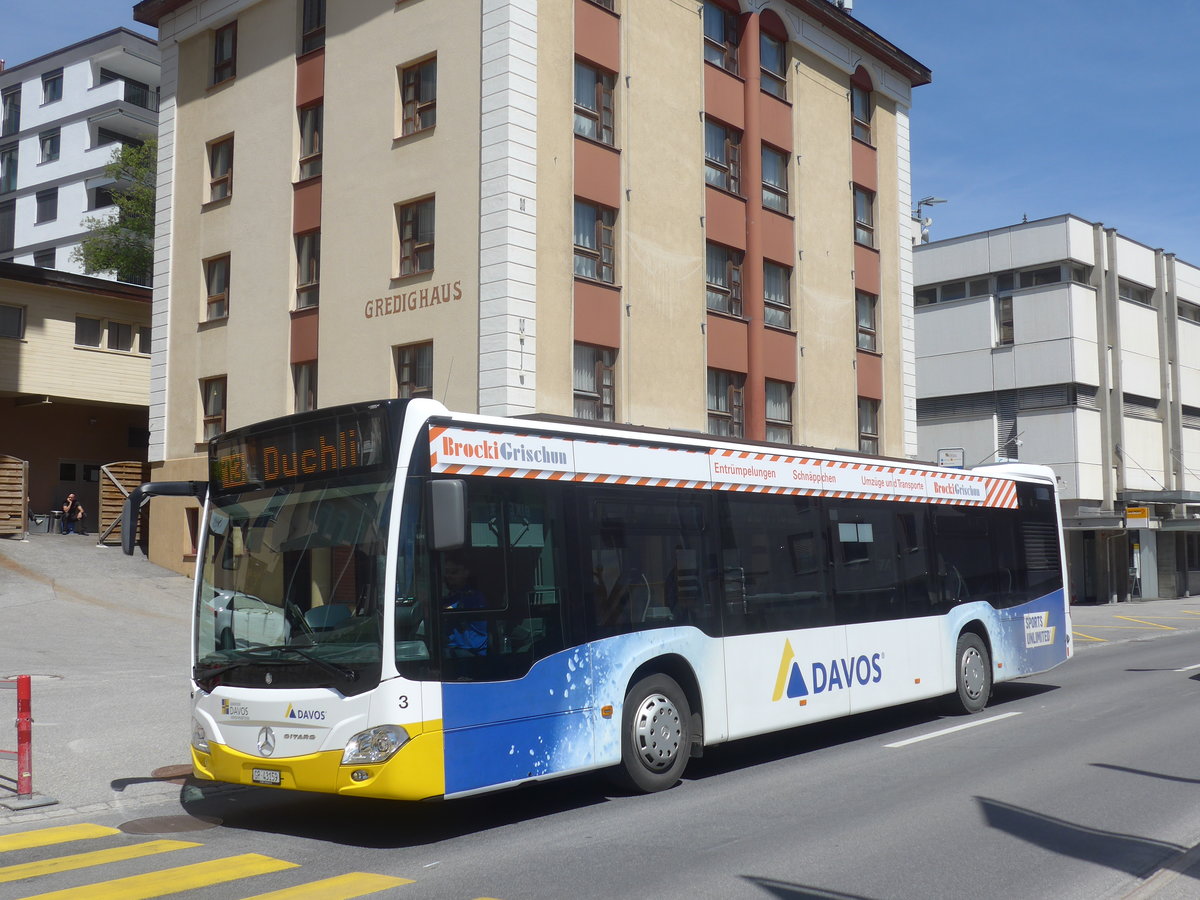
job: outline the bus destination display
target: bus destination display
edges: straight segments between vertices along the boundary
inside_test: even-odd
[[[218,438],[210,454],[210,481],[220,493],[351,473],[376,466],[385,459],[383,415],[362,415],[320,419],[268,431],[255,431]]]

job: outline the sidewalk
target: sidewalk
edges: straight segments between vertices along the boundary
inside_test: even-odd
[[[33,791],[59,802],[41,811],[86,807],[136,805],[141,801],[178,794],[179,786],[151,776],[156,769],[189,763],[188,737],[190,732],[188,662],[191,580],[149,563],[141,554],[126,558],[117,547],[97,547],[95,535],[31,535],[24,541],[0,538],[0,678],[31,675],[33,728]],[[0,692],[0,749],[15,749],[15,691]],[[0,803],[15,797],[15,763],[0,762]],[[12,812],[0,805],[0,825],[39,811]]]

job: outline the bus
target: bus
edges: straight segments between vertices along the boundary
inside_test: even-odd
[[[984,709],[995,683],[1047,671],[1073,654],[1056,479],[1048,468],[1010,463],[967,470],[701,435],[544,417],[505,418],[453,413],[432,399],[352,403],[231,430],[209,441],[207,483],[147,483],[130,496],[123,530],[130,553],[137,509],[154,493],[203,496],[192,631],[192,762],[197,779],[407,801],[455,798],[604,768],[634,792],[668,789],[679,781],[689,759],[727,741],[943,695],[963,714]]]

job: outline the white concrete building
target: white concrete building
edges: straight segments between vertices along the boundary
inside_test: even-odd
[[[960,456],[966,466],[1002,459],[1051,465],[1059,477],[1068,542],[1071,597],[1074,602],[1104,602],[1136,596],[1174,597],[1200,592],[1200,269],[1097,224],[1066,215],[920,245],[915,250],[918,439],[921,457]]]
[[[129,30],[119,28],[29,61],[0,69],[0,260],[78,273],[83,270],[71,257],[86,232],[82,219],[117,212],[111,201],[112,180],[105,175],[105,168],[119,144],[143,141],[156,135],[159,97],[159,52],[155,42]]]

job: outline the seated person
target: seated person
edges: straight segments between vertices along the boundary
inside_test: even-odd
[[[450,611],[482,609],[488,605],[483,594],[471,584],[472,572],[464,559],[456,555],[447,555],[443,560],[442,566],[443,584],[443,610]],[[452,615],[443,617],[447,627],[446,640],[447,655],[452,656],[483,656],[487,654],[488,642],[487,622],[483,620],[464,621],[462,617]]]

